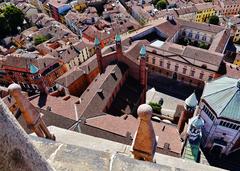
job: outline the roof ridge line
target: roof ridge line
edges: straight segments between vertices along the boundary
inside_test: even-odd
[[[232,100],[234,97],[235,95],[236,97],[236,93],[239,91],[236,91],[232,97],[225,106],[219,114],[220,117],[221,115],[221,114],[226,108]]]
[[[203,96],[203,98],[208,97],[211,95],[213,95],[223,91],[226,91],[227,89],[231,89],[235,87],[235,85],[232,86],[227,88],[226,88],[216,92],[209,94],[205,96]]]

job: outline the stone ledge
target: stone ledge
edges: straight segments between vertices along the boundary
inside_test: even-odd
[[[80,171],[78,170],[85,171],[105,171],[109,170],[111,154],[110,153],[98,151],[77,146],[64,144],[40,138],[35,137],[31,137],[32,141],[32,142],[39,151],[47,160],[56,170],[61,171],[69,170],[74,171]]]
[[[70,131],[55,127],[51,127],[51,131],[56,135],[58,143],[53,141],[40,138],[34,136],[30,136],[32,141],[35,146],[40,152],[56,170],[68,170],[95,171],[143,171],[147,170],[158,171],[200,171],[204,170],[213,171],[219,171],[223,169],[221,169],[201,164],[196,163],[182,159],[156,153],[155,155],[156,163],[145,162],[133,159],[129,151],[130,147],[126,145],[110,141],[103,139],[90,136],[83,134]]]

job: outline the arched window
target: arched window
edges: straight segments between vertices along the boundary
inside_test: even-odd
[[[202,40],[205,41],[206,41],[206,35],[203,35]]]
[[[195,40],[196,38],[198,41],[199,37],[199,33],[198,32],[195,36]]]

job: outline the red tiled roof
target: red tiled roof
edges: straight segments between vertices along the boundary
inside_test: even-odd
[[[239,79],[240,77],[240,67],[236,65],[228,63],[226,63],[226,75],[233,78]]]
[[[126,133],[131,133],[132,138],[134,136],[139,124],[139,120],[138,120],[129,114],[127,118],[124,117],[127,115],[120,117],[118,117],[106,114],[106,115],[99,116],[92,118],[87,119],[85,124],[94,127],[113,133],[121,136],[125,136],[128,134]],[[180,141],[180,136],[175,125],[169,124],[163,122],[157,123],[158,122],[153,122],[152,121],[156,136],[158,136],[158,140],[157,145],[158,148],[164,148],[164,144],[166,143],[170,144],[169,149],[170,147],[170,151],[180,154],[183,146],[181,140]]]
[[[35,107],[45,110],[51,109],[50,111],[57,114],[70,119],[74,120],[78,119],[76,117],[75,105],[78,101],[78,98],[74,96],[72,96],[56,97],[49,95],[45,96],[47,97],[42,97],[38,96],[30,101]]]

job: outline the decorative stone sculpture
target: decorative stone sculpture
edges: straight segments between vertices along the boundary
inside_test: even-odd
[[[133,147],[133,151],[132,152],[134,156],[135,159],[143,160],[148,161],[153,161],[153,159],[156,149],[157,144],[155,134],[151,120],[152,114],[152,109],[150,105],[146,104],[143,104],[139,106],[137,112],[140,119],[140,123],[134,139],[132,147]]]
[[[6,106],[0,98],[0,155],[0,170],[7,171],[52,171],[53,169],[46,160],[37,150],[32,143],[27,135],[21,127],[13,115]]]
[[[21,88],[18,84],[12,83],[8,88],[8,90],[11,96],[14,97],[19,108],[23,115],[23,117],[27,124],[28,128],[35,132],[37,136],[42,137],[46,137],[44,138],[55,140],[55,136],[48,131],[47,127],[42,119],[40,114],[36,109],[21,92]]]

